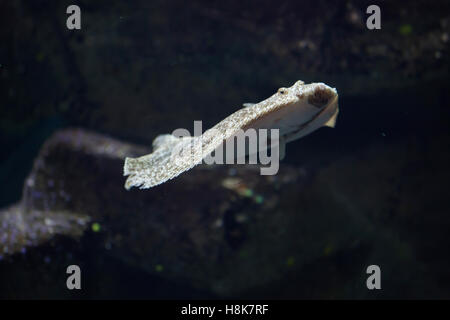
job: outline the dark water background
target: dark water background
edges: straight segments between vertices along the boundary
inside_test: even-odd
[[[371,245],[339,250],[335,254],[305,263],[302,268],[259,290],[242,293],[236,297],[300,298],[450,298],[450,282],[448,181],[450,96],[448,88],[449,74],[450,9],[448,1],[381,1],[382,29],[370,31],[365,26],[367,1],[288,1],[284,2],[152,1],[119,2],[115,1],[78,1],[82,11],[82,30],[68,31],[65,26],[67,1],[18,1],[0,2],[0,99],[0,182],[0,207],[20,201],[24,182],[44,141],[61,128],[80,127],[126,141],[149,146],[156,135],[191,125],[193,120],[203,120],[204,127],[210,127],[239,108],[243,102],[257,102],[300,79],[306,82],[324,82],[338,90],[340,109],[336,129],[322,129],[287,146],[287,158],[280,164],[305,168],[314,175],[336,165],[339,173],[322,183],[343,192],[338,179],[346,176],[348,190],[356,190],[353,195],[356,205],[366,198],[369,203],[385,190],[383,172],[389,172],[390,186],[397,191],[370,218],[381,234],[387,227],[407,244],[412,258],[403,264],[407,276],[397,281],[391,276],[381,292],[366,294],[353,287],[355,274],[365,274],[356,266],[377,263],[368,258]],[[88,230],[80,240],[61,237],[0,260],[0,298],[214,298],[216,293],[150,272],[105,249],[101,234]],[[81,264],[85,273],[82,293],[68,292],[56,274],[64,278],[65,266],[75,262]],[[399,172],[389,166],[389,159],[403,158]],[[379,179],[369,172],[378,166]],[[327,237],[317,229],[317,238]],[[408,202],[420,212],[407,208]],[[389,260],[382,263],[389,270]]]

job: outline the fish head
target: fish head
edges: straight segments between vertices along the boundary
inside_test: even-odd
[[[271,127],[280,128],[280,135],[285,137],[286,142],[292,141],[300,138],[314,131],[323,126],[334,127],[339,110],[338,105],[338,94],[335,88],[333,88],[323,83],[316,83],[306,84],[302,81],[297,81],[294,85],[288,88],[280,88],[277,93],[272,97],[279,100],[279,106],[270,116],[273,120]]]

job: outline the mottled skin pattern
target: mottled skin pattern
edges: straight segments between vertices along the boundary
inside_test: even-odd
[[[128,176],[124,188],[129,189],[134,186],[144,189],[155,186],[173,178],[199,164],[207,156],[225,141],[235,135],[241,130],[264,128],[270,129],[275,128],[280,129],[280,140],[288,142],[299,138],[325,125],[333,127],[338,111],[336,90],[322,83],[305,84],[301,81],[297,81],[294,85],[288,88],[281,88],[272,96],[256,104],[250,104],[232,114],[198,137],[184,137],[178,138],[172,135],[160,135],[153,142],[153,153],[137,158],[125,158],[124,175]]]

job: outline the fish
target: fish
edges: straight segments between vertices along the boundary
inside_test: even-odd
[[[285,155],[285,145],[290,142],[301,138],[322,127],[335,127],[339,110],[337,90],[321,82],[306,84],[300,80],[289,87],[279,88],[275,94],[258,103],[244,103],[242,108],[224,119],[199,136],[184,136],[178,137],[172,134],[163,134],[156,137],[152,144],[153,152],[137,158],[126,157],[124,162],[123,173],[127,177],[124,187],[128,190],[133,187],[147,189],[161,184],[193,168],[220,146],[227,141],[234,138],[238,133],[250,129],[279,129],[279,155],[282,160]]]

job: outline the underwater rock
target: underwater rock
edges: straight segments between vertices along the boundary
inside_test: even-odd
[[[367,297],[368,291],[359,275],[363,274],[369,260],[379,263],[389,263],[390,274],[384,273],[384,284],[391,279],[402,282],[411,277],[414,267],[407,265],[411,258],[409,246],[390,229],[374,220],[370,213],[378,209],[377,217],[388,212],[389,204],[386,199],[393,192],[380,193],[378,204],[366,202],[358,178],[369,167],[364,159],[357,167],[353,158],[345,159],[314,175],[302,168],[297,168],[281,163],[279,173],[273,176],[260,176],[258,166],[200,166],[175,179],[149,190],[124,190],[123,185],[122,167],[125,156],[138,156],[150,152],[149,148],[125,143],[94,133],[78,130],[65,130],[56,133],[44,144],[25,183],[22,202],[0,213],[1,238],[0,251],[3,255],[19,252],[29,245],[37,245],[51,239],[56,233],[78,238],[87,227],[100,234],[101,247],[110,255],[155,275],[211,292],[219,296],[257,296],[259,288],[270,288],[281,293],[290,288],[289,297],[306,294],[295,287],[300,284],[314,288],[321,286],[329,290],[327,296],[343,295],[339,288],[361,288],[351,291],[352,296]],[[396,164],[385,163],[388,169],[375,175],[363,175],[367,180],[374,179],[384,181],[396,172]],[[345,271],[324,269],[323,265],[340,266],[344,263]],[[336,279],[343,282],[331,288]],[[379,183],[380,190],[384,188],[385,182]],[[352,176],[356,179],[349,186]]]
[[[274,176],[260,176],[258,166],[200,166],[180,178],[148,191],[135,190],[127,191],[123,188],[122,164],[125,156],[138,156],[149,152],[148,148],[123,143],[101,135],[80,130],[65,130],[56,133],[45,143],[34,163],[33,170],[25,182],[22,202],[11,209],[7,209],[0,214],[0,225],[4,225],[3,234],[13,234],[18,229],[37,238],[33,243],[9,237],[0,250],[4,253],[13,253],[28,245],[36,245],[48,240],[53,234],[63,234],[77,238],[91,221],[93,231],[102,231],[105,250],[127,262],[164,277],[188,283],[193,286],[210,290],[218,295],[229,295],[269,283],[279,278],[286,272],[322,255],[330,238],[309,242],[314,237],[314,228],[303,219],[312,220],[288,205],[309,181],[305,170],[282,165],[278,174]],[[41,224],[48,227],[39,233],[33,233]]]
[[[0,260],[6,256],[18,252],[25,253],[27,247],[39,245],[49,240],[56,235],[65,235],[76,238],[81,236],[89,220],[87,216],[61,210],[41,210],[27,207],[20,203],[9,207],[0,211]],[[34,197],[42,196],[37,192]]]

